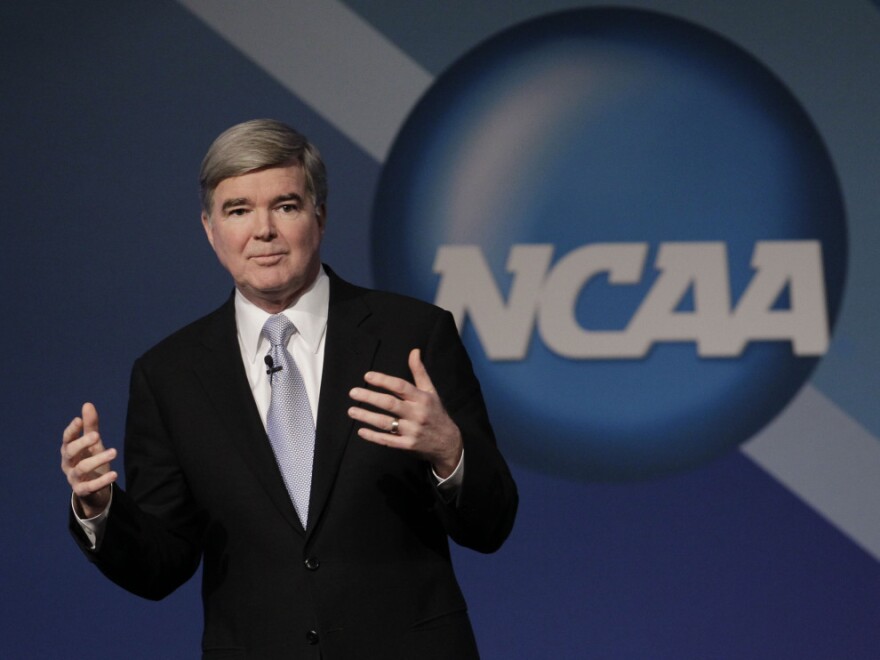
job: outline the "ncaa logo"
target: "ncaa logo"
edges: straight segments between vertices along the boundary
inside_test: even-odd
[[[846,230],[842,195],[831,160],[809,117],[785,86],[755,58],[718,35],[678,19],[639,10],[591,8],[550,15],[516,26],[477,47],[440,76],[403,125],[381,176],[373,215],[373,269],[379,285],[435,302],[452,311],[473,360],[506,452],[520,464],[575,478],[608,480],[642,478],[695,466],[747,441],[788,404],[826,351],[842,297],[846,266]]]

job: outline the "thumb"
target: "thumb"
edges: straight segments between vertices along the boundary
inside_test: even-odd
[[[434,387],[429,375],[424,365],[421,360],[420,353],[420,349],[412,349],[409,355],[408,364],[414,379],[414,383],[418,389],[428,392],[435,392]]]
[[[93,431],[98,433],[99,429],[99,420],[97,410],[93,404],[88,402],[83,404],[82,411],[83,429],[83,433],[86,434]]]

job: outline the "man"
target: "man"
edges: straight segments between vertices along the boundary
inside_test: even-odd
[[[326,225],[326,175],[318,152],[300,134],[278,121],[258,120],[232,127],[215,140],[201,168],[202,222],[209,242],[235,282],[235,292],[221,308],[165,339],[134,363],[125,440],[126,491],[118,486],[112,464],[117,452],[103,445],[95,408],[88,403],[62,434],[62,467],[73,490],[71,531],[87,556],[114,582],[140,596],[159,600],[186,581],[203,561],[204,658],[455,659],[478,657],[465,605],[451,566],[447,537],[484,553],[496,550],[510,533],[517,505],[516,487],[497,449],[480,390],[449,313],[403,296],[366,290],[344,282],[320,262],[320,245]]]

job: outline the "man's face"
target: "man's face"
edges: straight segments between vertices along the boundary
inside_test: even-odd
[[[208,238],[220,262],[231,274],[237,287],[246,298],[264,310],[275,313],[288,306],[313,282],[320,269],[319,250],[325,224],[324,209],[319,213],[306,189],[305,174],[300,165],[262,169],[222,180],[214,191],[210,216],[202,213],[202,221]]]

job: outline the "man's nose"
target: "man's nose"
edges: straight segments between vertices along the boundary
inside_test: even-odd
[[[256,209],[254,217],[254,236],[261,239],[271,239],[277,234],[271,211],[267,209]]]

